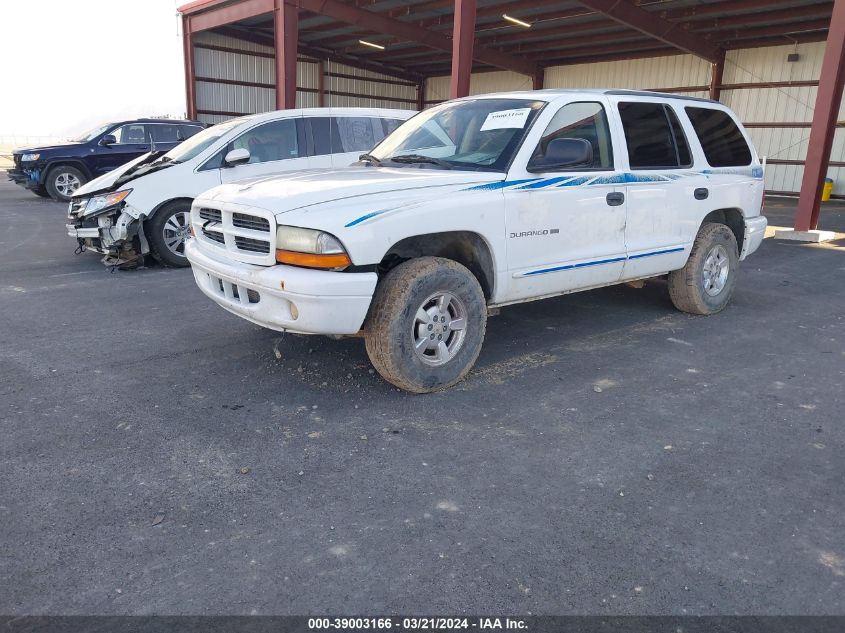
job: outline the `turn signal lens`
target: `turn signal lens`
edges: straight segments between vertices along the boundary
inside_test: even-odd
[[[280,249],[276,251],[276,261],[280,263],[313,268],[331,269],[338,268],[343,268],[351,265],[351,261],[348,255],[344,253],[340,254],[314,254],[283,250]]]

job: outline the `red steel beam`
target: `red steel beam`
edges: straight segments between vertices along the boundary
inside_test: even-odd
[[[275,5],[274,0],[243,0],[239,2],[196,14],[191,16],[191,26],[192,32],[196,32],[215,28],[260,15],[273,13]]]
[[[616,21],[639,31],[664,43],[707,60],[713,63],[718,59],[719,47],[704,37],[696,35],[685,30],[682,26],[668,21],[655,14],[645,10],[627,0],[577,0],[580,4],[606,15]]]
[[[794,227],[796,231],[816,230],[818,226],[821,198],[826,174],[829,167],[830,157],[845,80],[845,0],[835,0],[822,66],[820,80],[815,107],[806,162]]]
[[[450,99],[469,96],[470,85],[473,63],[473,50],[475,35],[476,9],[476,0],[455,0],[452,55],[452,64],[450,88]]]
[[[725,65],[726,55],[724,50],[721,50],[718,59],[711,65],[711,80],[709,89],[710,97],[713,101],[719,101],[720,99]]]
[[[275,0],[274,15],[275,63],[276,97],[276,110],[296,108],[297,74],[298,30],[298,8],[281,0]]]
[[[196,86],[194,62],[194,57],[193,34],[191,28],[189,16],[182,15],[183,50],[185,78],[186,96],[186,111],[188,119],[196,119],[197,115],[196,96]]]
[[[386,34],[405,40],[418,42],[435,49],[452,52],[452,42],[445,36],[419,27],[414,24],[405,22],[343,3],[338,0],[284,0],[289,3],[294,3],[302,9],[352,25],[368,29],[374,32]],[[530,61],[511,56],[498,51],[475,45],[473,56],[477,61],[504,69],[514,71],[522,74],[533,75],[536,66]]]

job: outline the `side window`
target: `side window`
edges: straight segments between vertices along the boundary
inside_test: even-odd
[[[181,125],[177,127],[179,127],[180,141],[189,139],[203,129],[202,127],[195,125]]]
[[[669,107],[662,103],[624,102],[618,106],[625,134],[631,169],[673,169],[690,166],[690,154],[688,144],[675,114]]]
[[[686,111],[700,142],[708,163],[713,167],[723,167],[746,166],[752,163],[752,153],[742,133],[730,115],[723,111],[709,108],[687,107]]]
[[[380,119],[361,117],[336,117],[332,132],[332,145],[333,153],[366,152],[370,150],[385,137],[381,127]]]
[[[399,119],[382,119],[382,124],[383,122],[385,136],[389,135],[406,121]]]
[[[329,117],[307,117],[305,120],[310,127],[313,146],[310,150],[310,155],[317,156],[327,155],[332,153],[332,128],[334,125],[334,120]]]
[[[560,108],[554,116],[544,132],[532,159],[532,163],[546,155],[548,147],[552,140],[563,139],[574,139],[586,141],[592,146],[593,159],[591,165],[581,165],[573,167],[574,170],[594,169],[613,169],[613,158],[611,137],[608,123],[604,107],[599,103],[591,102],[569,103]],[[555,171],[565,171],[556,168]]]
[[[147,126],[152,136],[152,140],[156,142],[169,143],[179,142],[185,139],[181,139],[179,126],[170,124],[155,124]]]
[[[115,136],[117,144],[143,144],[148,142],[144,124],[127,124],[116,129],[111,133]]]
[[[261,163],[301,157],[298,135],[296,120],[291,118],[261,124],[249,130],[234,140],[227,149],[228,152],[234,149],[247,149],[250,153],[250,164]]]

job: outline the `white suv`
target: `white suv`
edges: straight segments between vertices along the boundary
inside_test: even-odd
[[[428,392],[454,385],[467,374],[480,352],[489,308],[668,274],[670,295],[676,307],[692,314],[711,315],[725,308],[735,288],[738,264],[761,245],[767,223],[762,215],[763,169],[742,126],[730,110],[716,102],[648,92],[605,90],[546,90],[471,97],[440,104],[406,122],[352,168],[288,175],[214,188],[195,200],[190,217],[195,238],[185,246],[197,283],[206,295],[234,314],[274,330],[313,334],[364,336],[371,361],[386,380],[411,392]]]
[[[373,108],[312,108],[279,111],[234,118],[206,129],[167,152],[151,152],[86,184],[75,191],[68,210],[67,233],[78,241],[79,250],[91,250],[104,254],[103,262],[108,265],[135,267],[148,252],[162,263],[171,266],[188,266],[183,244],[189,233],[190,202],[199,194],[215,185],[295,170],[348,166],[363,151],[368,151],[415,113],[411,111]]]

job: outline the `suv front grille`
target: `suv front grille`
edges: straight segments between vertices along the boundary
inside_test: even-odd
[[[194,233],[200,241],[226,250],[236,259],[249,263],[264,265],[271,265],[275,263],[274,251],[275,247],[275,220],[269,212],[258,211],[253,213],[245,206],[224,203],[219,207],[203,206],[199,205],[192,210],[192,223]],[[230,209],[234,206],[238,211]]]
[[[201,218],[205,220],[210,221],[222,222],[222,214],[220,210],[216,209],[205,208],[201,208],[199,214]]]
[[[269,221],[265,218],[239,213],[232,213],[232,222],[234,227],[244,228],[264,232],[269,232],[270,228]]]

